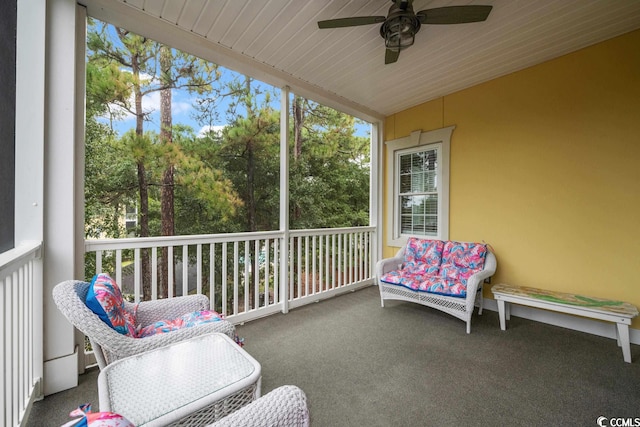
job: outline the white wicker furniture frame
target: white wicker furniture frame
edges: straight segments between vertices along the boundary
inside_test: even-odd
[[[98,376],[99,411],[114,412],[124,416],[137,426],[153,427],[166,426],[201,426],[219,420],[253,401],[261,395],[261,367],[259,363],[225,334],[214,333],[197,337],[119,360],[106,367]]]
[[[483,270],[470,276],[467,282],[467,294],[465,298],[447,296],[413,290],[403,286],[390,284],[379,279],[388,272],[400,269],[404,259],[406,244],[397,253],[395,257],[380,260],[376,265],[376,281],[379,287],[382,308],[385,300],[399,300],[416,303],[437,309],[465,321],[467,334],[471,332],[471,318],[476,301],[479,306],[479,314],[482,314],[483,305],[482,286],[484,280],[490,277],[495,273],[497,262],[494,254],[488,249]]]
[[[89,338],[99,367],[102,371],[108,364],[120,359],[205,334],[216,332],[221,332],[233,339],[235,338],[235,326],[227,320],[208,323],[171,332],[142,338],[133,338],[119,333],[106,324],[86,306],[85,301],[88,290],[89,283],[73,280],[69,280],[56,285],[53,290],[53,298],[58,308],[70,322],[74,326]],[[138,304],[136,319],[137,326],[143,327],[164,319],[173,319],[190,312],[209,309],[209,300],[207,296],[199,294],[152,301],[144,301]],[[127,310],[134,311],[134,304],[125,302]]]
[[[235,412],[208,426],[209,427],[309,427],[310,423],[310,418],[306,395],[300,388],[290,385],[285,385],[275,389]]]

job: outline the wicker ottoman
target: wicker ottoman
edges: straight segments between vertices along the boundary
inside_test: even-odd
[[[185,426],[200,426],[215,422],[260,397],[261,365],[225,334],[215,333],[198,337],[165,347],[119,360],[109,365],[99,373],[98,382],[100,411],[109,411],[123,415],[137,426],[164,426],[168,425]]]

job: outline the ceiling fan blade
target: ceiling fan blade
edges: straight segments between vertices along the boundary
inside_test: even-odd
[[[387,18],[384,16],[363,16],[361,17],[353,17],[333,19],[328,20],[318,21],[318,27],[321,29],[336,28],[356,26],[375,24],[384,22]]]
[[[421,24],[453,24],[477,22],[486,20],[492,9],[491,5],[470,5],[466,6],[452,6],[421,10],[416,13],[417,18],[420,20]]]
[[[397,61],[399,57],[400,51],[395,51],[390,49],[386,49],[385,56],[385,65],[388,64],[393,63]]]

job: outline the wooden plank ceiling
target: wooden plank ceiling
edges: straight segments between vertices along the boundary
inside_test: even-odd
[[[531,66],[622,34],[640,28],[640,0],[414,0],[414,10],[454,5],[489,4],[493,9],[486,22],[454,25],[423,25],[412,47],[403,51],[395,64],[384,65],[384,42],[379,33],[380,24],[336,29],[318,29],[317,20],[355,16],[386,15],[391,2],[384,0],[80,0],[87,6],[89,14],[117,25],[128,25],[131,31],[144,33],[144,28],[136,29],[137,23],[145,21],[159,28],[177,27],[192,38],[197,36],[199,49],[192,52],[273,84],[288,84],[294,88],[298,87],[326,102],[348,105],[352,109],[362,109],[364,118],[383,117],[413,106],[488,80]]]

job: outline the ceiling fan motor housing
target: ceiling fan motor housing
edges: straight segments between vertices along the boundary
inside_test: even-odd
[[[385,40],[385,44],[386,48],[398,52],[407,48],[413,45],[415,35],[420,28],[421,24],[419,20],[414,13],[411,2],[404,3],[400,8],[395,2],[390,8],[387,18],[380,28],[380,34]]]

